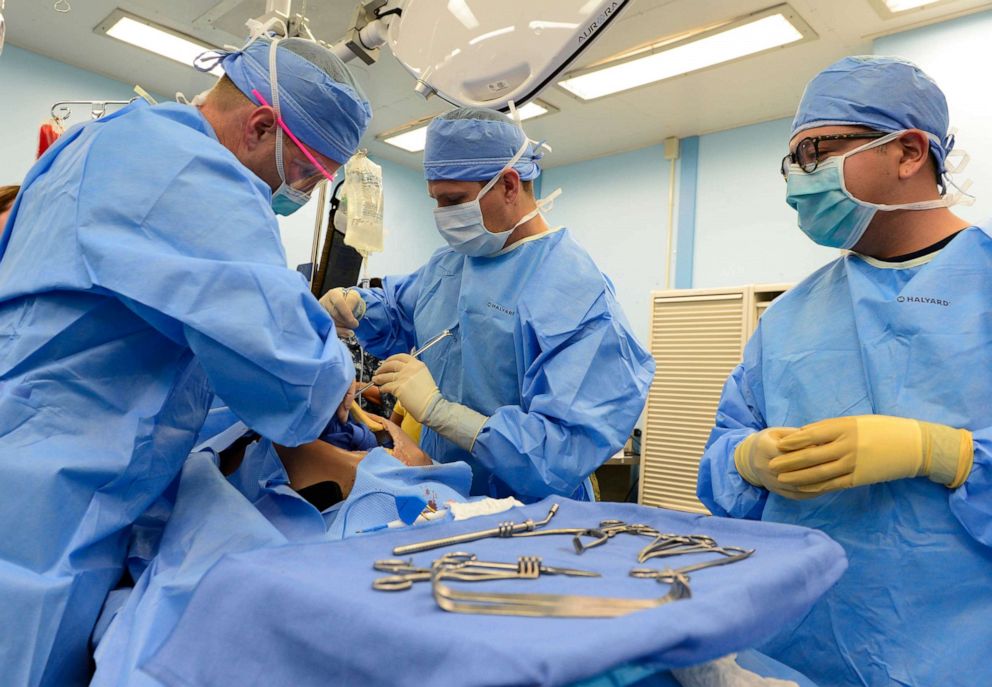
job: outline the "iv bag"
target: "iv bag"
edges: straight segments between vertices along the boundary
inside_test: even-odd
[[[343,194],[347,201],[347,228],[344,240],[345,244],[352,247],[365,257],[374,252],[381,252],[383,248],[383,205],[382,172],[381,167],[368,159],[366,151],[360,150],[346,164]]]

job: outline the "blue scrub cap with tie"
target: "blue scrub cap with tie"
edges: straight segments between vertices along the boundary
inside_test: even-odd
[[[336,55],[315,42],[299,38],[279,39],[276,50],[276,71],[280,114],[286,125],[303,143],[331,159],[343,164],[355,153],[372,117],[372,110],[367,98],[347,67]],[[257,104],[261,104],[251,92],[256,88],[270,104],[274,102],[271,90],[269,53],[271,38],[261,35],[240,50],[218,54],[217,58],[225,73],[243,94]]]
[[[930,147],[938,166],[938,174],[944,174],[946,157],[954,147],[954,137],[948,133],[949,117],[946,98],[935,82],[916,65],[902,58],[877,56],[851,56],[840,60],[820,72],[807,86],[793,121],[791,138],[805,130],[822,126],[843,125],[864,126],[880,132],[893,132],[908,129],[919,129],[930,134]]]
[[[500,173],[526,142],[528,147],[513,167],[523,181],[531,181],[542,173],[538,162],[543,156],[536,145],[529,140],[519,125],[506,115],[495,110],[477,107],[462,107],[436,117],[428,126],[424,158],[425,177],[428,181],[449,180],[487,182]]]

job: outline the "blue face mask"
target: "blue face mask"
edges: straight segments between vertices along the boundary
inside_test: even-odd
[[[867,202],[854,197],[846,187],[844,176],[845,160],[852,155],[883,145],[900,137],[905,131],[896,131],[841,155],[834,156],[821,161],[813,172],[806,174],[799,165],[790,164],[787,182],[787,203],[798,212],[799,226],[806,235],[818,244],[834,248],[849,249],[858,243],[878,211],[907,210],[926,210],[950,206],[961,201],[961,194],[949,195],[939,199],[898,204],[880,204]]]
[[[310,195],[297,190],[283,182],[273,194],[271,201],[271,206],[275,214],[283,216],[291,215],[305,205],[310,199]]]
[[[877,208],[864,206],[847,193],[843,181],[843,155],[822,161],[812,173],[805,173],[799,165],[791,164],[787,182],[787,203],[797,211],[800,229],[817,244],[834,248],[849,249],[859,241],[877,212]]]

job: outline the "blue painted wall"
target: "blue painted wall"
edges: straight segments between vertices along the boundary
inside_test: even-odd
[[[904,57],[920,65],[939,85],[947,97],[951,127],[957,127],[957,147],[968,152],[972,158],[969,167],[956,178],[974,180],[971,192],[977,197],[973,207],[958,206],[953,211],[968,220],[979,221],[992,216],[992,92],[990,74],[989,42],[992,37],[992,11],[989,11],[875,40],[874,53]]]
[[[37,146],[39,126],[48,118],[53,103],[63,100],[127,100],[134,96],[132,85],[119,82],[7,44],[0,59],[0,86],[5,94],[0,132],[0,185],[18,184],[34,162]],[[433,226],[431,211],[433,203],[427,195],[425,183],[420,172],[387,162],[382,162],[386,193],[385,216],[387,251],[370,260],[371,275],[411,271],[424,262],[441,242]],[[310,261],[316,207],[314,202],[289,218],[280,218],[281,232],[289,266]],[[76,107],[69,121],[70,125],[90,118],[88,109]]]
[[[692,287],[703,288],[760,283],[795,282],[837,255],[837,251],[817,246],[798,229],[795,212],[785,203],[786,186],[779,172],[780,160],[787,150],[791,120],[783,119],[700,137],[699,180],[696,201],[695,245]]]
[[[594,258],[599,266],[614,282],[619,300],[637,335],[646,345],[648,338],[649,292],[663,287],[667,223],[669,164],[664,158],[662,146],[653,146],[632,152],[546,170],[543,175],[542,192],[546,195],[560,186],[564,191],[547,217],[552,226],[565,225]]]

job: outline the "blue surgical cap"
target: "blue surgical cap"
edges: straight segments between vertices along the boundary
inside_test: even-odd
[[[343,165],[355,152],[372,116],[371,106],[344,63],[327,49],[311,41],[293,38],[279,41],[276,53],[280,114],[286,125],[304,144]],[[269,64],[270,39],[263,37],[250,43],[246,48],[224,55],[220,63],[226,74],[239,90],[255,103],[260,105],[251,90],[256,89],[272,104]]]
[[[909,129],[918,129],[931,134],[930,147],[938,166],[938,173],[944,173],[944,160],[953,147],[953,137],[948,135],[949,117],[945,96],[935,82],[916,65],[900,58],[873,56],[853,56],[844,58],[820,72],[807,86],[792,124],[792,137],[802,131],[817,127],[835,125],[851,125],[864,126],[880,132],[891,132]]]
[[[435,118],[428,127],[424,156],[425,177],[428,181],[441,180],[479,181],[487,182],[501,172],[527,140],[523,130],[507,116],[494,110],[476,107],[462,107]],[[523,181],[536,179],[541,172],[538,162],[542,156],[529,142],[523,156],[513,166]]]

